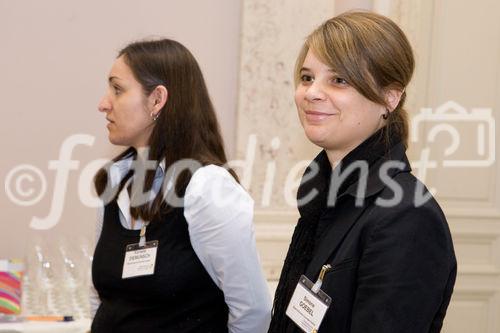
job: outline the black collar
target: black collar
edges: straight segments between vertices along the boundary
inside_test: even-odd
[[[387,143],[384,143],[385,129],[381,129],[371,136],[345,156],[336,168],[332,169],[325,150],[321,151],[306,169],[297,193],[298,207],[301,216],[313,219],[319,217],[324,208],[332,206],[342,197],[346,195],[362,199],[372,196],[380,192],[386,185],[381,175],[385,173],[390,179],[399,173],[412,171],[405,153],[406,148],[400,140],[391,140]],[[350,168],[355,171],[349,173],[343,180],[342,175]],[[364,164],[368,167],[363,169],[356,166]],[[391,165],[385,165],[387,161]],[[366,186],[363,185],[366,180]]]
[[[315,246],[315,253],[306,270],[306,275],[312,279],[316,278],[322,265],[326,263],[341,243],[345,235],[363,214],[375,198],[371,197],[385,189],[387,182],[379,176],[382,170],[390,179],[400,173],[412,171],[405,153],[406,148],[401,141],[391,142],[387,145],[376,139],[380,132],[374,136],[370,137],[348,154],[337,167],[337,171],[332,169],[326,156],[326,152],[322,151],[315,159],[320,167],[320,171],[304,188],[316,188],[319,192],[321,188],[325,192],[331,191],[332,187],[328,188],[328,183],[338,187],[338,194],[333,202],[327,202],[328,193],[319,194],[317,198],[302,207],[298,206],[301,217],[312,223],[323,215],[329,213],[336,214],[335,206],[347,201],[341,200],[341,198],[361,199],[361,204],[348,205],[348,209],[342,210],[342,216],[326,229],[316,230],[316,235],[318,242]],[[335,172],[344,171],[358,161],[363,161],[368,163],[367,171],[364,175],[360,172],[353,172],[339,185],[335,183]],[[358,192],[358,187],[365,187],[365,191]],[[363,176],[366,177],[366,186],[363,186]],[[387,161],[393,168],[388,168]]]
[[[382,178],[384,174],[391,178],[402,172],[411,172],[411,167],[405,153],[406,149],[402,142],[398,142],[384,154],[371,163],[369,161],[369,169],[366,181],[366,192],[358,192],[358,187],[359,189],[361,180],[359,177],[348,187],[344,193],[357,198],[367,198],[380,192],[386,185],[386,184]]]

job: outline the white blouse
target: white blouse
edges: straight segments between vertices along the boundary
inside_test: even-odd
[[[234,179],[225,168],[214,165],[208,165],[198,169],[193,175],[185,191],[184,204],[184,216],[188,224],[189,237],[194,250],[207,272],[218,287],[223,291],[225,300],[229,310],[228,329],[230,333],[263,333],[268,331],[271,314],[271,298],[261,267],[256,247],[253,225],[253,200],[248,194]],[[116,200],[120,211],[120,221],[125,228],[132,229],[129,205],[130,199],[125,186]],[[118,184],[131,168],[132,158],[127,158],[114,163],[110,170],[110,181],[113,186]],[[164,168],[163,162],[157,170],[152,190],[157,193],[163,180]],[[102,230],[104,211],[102,206],[98,211],[96,237],[98,241]],[[100,303],[97,293],[93,287],[91,293],[91,308],[94,315]],[[133,230],[140,230],[144,221],[137,220],[134,224]]]

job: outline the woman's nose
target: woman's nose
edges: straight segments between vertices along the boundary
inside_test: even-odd
[[[322,88],[320,83],[316,81],[313,81],[308,88],[305,94],[305,98],[309,101],[319,101],[324,99],[325,98],[325,94]]]
[[[101,112],[107,112],[111,110],[111,104],[109,100],[106,95],[104,96],[103,96],[99,102],[98,106],[98,110]]]

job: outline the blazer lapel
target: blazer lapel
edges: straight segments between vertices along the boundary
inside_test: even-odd
[[[337,249],[346,235],[370,205],[366,202],[361,206],[357,206],[352,202],[352,198],[344,198],[343,205],[349,205],[350,209],[343,209],[339,207],[345,214],[342,215],[341,219],[336,220],[321,239],[314,256],[306,271],[306,275],[313,281],[316,279],[321,269],[322,265],[326,264],[331,256]],[[330,214],[334,214],[338,209],[334,208],[332,209],[328,209],[321,218],[333,219]],[[364,200],[370,200],[369,198]]]
[[[306,274],[309,278],[316,279],[322,266],[327,263],[332,254],[336,251],[349,231],[359,219],[368,207],[372,207],[377,193],[381,192],[384,188],[385,184],[378,174],[382,164],[388,160],[388,157],[377,159],[369,168],[366,186],[366,192],[361,195],[362,205],[355,205],[359,180],[350,185],[336,200],[335,206],[327,209],[320,219],[328,219],[332,224],[326,233],[321,239],[311,262],[306,270]],[[407,172],[411,171],[410,166],[405,154],[405,147],[400,143],[391,148],[389,159],[402,162],[399,168],[393,168],[388,170],[387,175],[392,178],[400,172]],[[334,215],[342,211],[342,216],[337,217]]]

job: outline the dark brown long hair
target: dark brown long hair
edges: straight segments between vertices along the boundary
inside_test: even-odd
[[[117,58],[122,57],[131,70],[136,80],[141,84],[145,97],[150,95],[157,86],[164,85],[168,91],[168,99],[155,122],[149,141],[149,160],[160,161],[165,160],[165,171],[169,169],[175,162],[185,159],[191,159],[197,161],[202,165],[213,164],[221,166],[226,164],[227,160],[217,119],[202,73],[196,60],[189,50],[178,42],[170,39],[146,40],[134,42],[128,45],[119,52]],[[131,205],[131,214],[134,219],[140,218],[146,221],[150,221],[161,212],[166,212],[172,208],[166,201],[160,191],[151,204],[147,203],[137,206]],[[132,154],[137,161],[137,151],[131,146],[114,158],[110,164],[99,170],[95,177],[94,182],[97,194],[101,196],[108,185],[108,174],[107,170],[112,163]],[[182,197],[192,175],[188,170],[184,170],[176,179],[173,190]],[[143,191],[148,192],[152,187],[155,175],[154,169],[146,172]],[[228,170],[237,181],[237,177],[232,169]],[[132,193],[130,202],[134,202]]]

